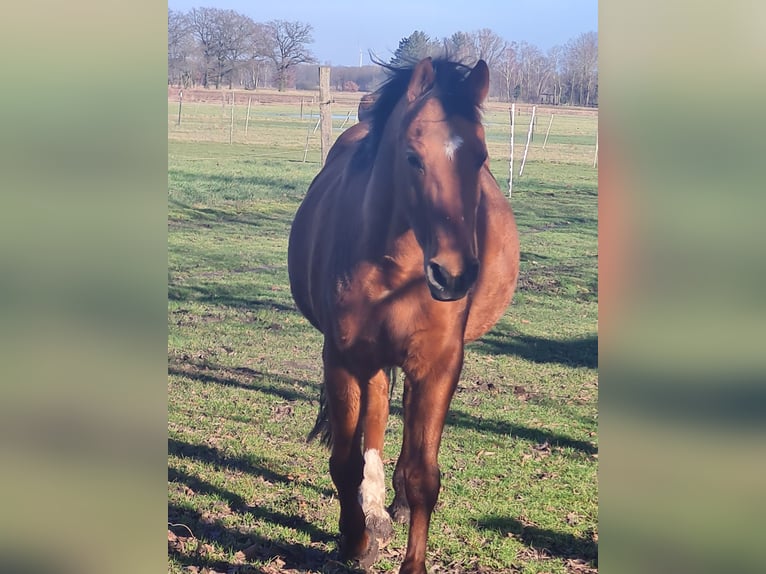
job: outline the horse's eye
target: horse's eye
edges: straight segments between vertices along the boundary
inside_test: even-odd
[[[418,156],[411,152],[407,154],[407,160],[409,164],[412,168],[416,169],[423,173],[424,167],[422,162]]]

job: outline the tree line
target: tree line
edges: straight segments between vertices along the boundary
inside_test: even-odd
[[[212,8],[194,8],[186,12],[168,10],[168,85],[256,89],[262,87],[316,89],[318,85],[317,60],[308,47],[313,41],[313,27],[306,23],[277,20],[261,23],[235,11]],[[479,59],[485,59],[491,70],[490,96],[499,100],[559,105],[598,106],[598,37],[596,32],[587,32],[545,51],[527,42],[507,41],[489,28],[468,32],[459,31],[446,38],[434,38],[419,29],[402,39],[388,63],[398,65],[429,56],[445,55],[471,66]],[[379,66],[333,66],[331,75],[335,90],[372,91],[385,76]]]
[[[232,10],[202,7],[190,9],[187,13],[168,9],[168,83],[186,87],[200,85],[204,87],[236,86],[254,89],[260,86],[275,84],[281,91],[290,86],[290,73],[297,64],[317,62],[307,45],[313,42],[311,25],[298,22],[275,20],[264,23],[255,22],[249,17]]]

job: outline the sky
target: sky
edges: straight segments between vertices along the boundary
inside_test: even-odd
[[[276,19],[308,23],[312,25],[314,42],[308,46],[320,63],[336,65],[359,65],[361,49],[364,64],[369,64],[369,51],[384,60],[388,60],[402,39],[418,29],[438,40],[459,31],[469,32],[487,27],[507,41],[525,41],[545,51],[555,45],[561,45],[582,33],[598,30],[598,0],[331,0],[327,3],[316,0],[195,0],[168,0],[168,8],[184,12],[196,7],[231,9],[262,22]]]

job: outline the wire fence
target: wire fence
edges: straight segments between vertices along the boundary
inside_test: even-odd
[[[170,141],[199,141],[251,146],[253,158],[278,158],[315,163],[320,163],[320,140],[318,94],[310,92],[292,92],[288,93],[215,90],[197,90],[192,94],[184,94],[176,90],[168,97],[168,136]],[[523,150],[529,137],[527,165],[542,162],[562,163],[586,166],[595,169],[597,165],[598,125],[598,110],[515,104],[513,139],[517,150]],[[508,163],[511,155],[511,107],[508,103],[487,102],[483,117],[488,150],[494,166],[504,161],[504,170],[494,169],[497,174],[514,172],[514,178],[518,177],[522,157],[517,151],[512,169]],[[333,141],[346,129],[357,122],[358,103],[362,93],[334,93],[332,107]]]

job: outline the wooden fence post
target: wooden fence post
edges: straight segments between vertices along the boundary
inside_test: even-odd
[[[533,106],[530,121],[526,144],[522,161],[520,168],[519,175],[521,178],[526,160],[535,120],[536,106]]]
[[[230,127],[229,140],[229,144],[233,143],[234,118],[234,100],[232,96],[231,115]]]
[[[548,138],[553,119],[554,114],[552,112],[551,116],[544,140],[542,148],[544,151]]]
[[[349,111],[346,117],[340,127],[341,131],[349,119],[352,113],[352,111]]]
[[[303,159],[303,163],[306,162],[309,145],[310,138],[311,134],[311,123],[309,122],[307,126],[307,130],[305,146]],[[313,118],[313,111],[311,108],[309,111],[309,116]]]
[[[514,145],[515,117],[515,103],[512,103],[510,111],[511,128],[510,133],[510,149],[509,172],[509,194],[508,196],[510,200],[512,194],[513,176]]]
[[[597,128],[596,135],[595,151],[594,153],[593,168],[596,168],[598,159],[598,130]]]
[[[245,135],[247,135],[249,122],[250,115],[251,103],[252,97],[248,97],[248,105],[246,118],[245,129]]]
[[[320,100],[319,106],[320,110],[321,133],[320,137],[321,141],[321,164],[323,167],[331,146],[332,124],[332,115],[330,93],[330,67],[326,66],[319,66],[319,84],[320,92],[319,96]]]

